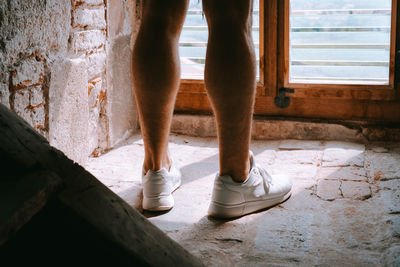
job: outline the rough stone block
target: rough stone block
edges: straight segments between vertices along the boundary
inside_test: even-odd
[[[193,136],[210,137],[214,137],[217,135],[215,118],[212,116],[205,116],[201,115],[195,116],[183,114],[175,114],[172,119],[171,132],[175,133],[188,135]]]
[[[38,105],[42,105],[44,104],[44,100],[43,91],[41,87],[36,86],[34,87],[29,89],[30,93],[30,105],[33,107],[37,107]]]
[[[12,75],[12,84],[14,91],[19,89],[28,87],[38,85],[43,83],[44,69],[43,62],[38,61],[34,58],[30,58],[22,62],[15,70]]]
[[[363,181],[367,181],[366,173],[365,169],[360,167],[351,166],[349,167],[323,167],[318,170],[317,179],[339,180]]]
[[[87,77],[85,60],[79,59],[74,59],[61,62],[52,70],[52,77],[49,94],[49,139],[51,145],[61,150],[70,158],[79,163],[83,164],[86,160],[89,154],[88,139],[88,123],[89,119]]]
[[[317,191],[316,189],[317,196],[324,200],[332,201],[333,200],[340,198],[342,198],[340,191],[340,181],[332,180],[319,180],[317,184]]]
[[[335,167],[352,166],[356,166],[363,167],[364,165],[364,157],[363,150],[354,149],[332,148],[328,148],[324,150],[324,151],[322,159],[322,166],[325,167]]]
[[[136,103],[134,99],[132,87],[131,67],[130,60],[126,60],[131,58],[130,36],[124,36],[115,39],[109,48],[107,60],[107,111],[109,122],[109,135],[110,145],[113,146],[124,139],[130,133],[137,130],[137,118]]]
[[[108,36],[112,39],[126,35],[130,35],[138,29],[137,25],[141,24],[140,23],[140,17],[136,15],[139,13],[138,10],[139,5],[137,5],[137,1],[130,0],[126,1],[114,0],[107,0],[107,21],[112,22],[108,24]],[[133,39],[135,34],[132,35]]]
[[[89,53],[101,48],[104,47],[106,40],[105,32],[101,30],[89,30],[85,31],[82,31],[73,33],[72,41],[73,45],[73,50],[75,53],[84,52]]]
[[[363,200],[368,198],[371,197],[371,190],[369,184],[365,182],[344,181],[343,181],[341,185],[341,189],[342,191],[343,197],[348,198]]]
[[[0,84],[0,103],[4,105],[9,108],[10,106],[9,100],[10,94],[9,89],[7,84],[1,83]]]
[[[254,138],[265,139],[292,139],[315,140],[334,140],[336,139],[354,141],[364,141],[363,136],[355,129],[351,129],[342,125],[325,123],[317,123],[273,120],[267,121],[261,119],[257,119],[253,121],[252,131],[252,135]]]
[[[77,28],[85,28],[87,27],[97,29],[105,29],[106,27],[105,14],[105,10],[103,5],[102,5],[98,7],[100,8],[94,9],[78,8],[73,11],[73,18],[72,27]]]
[[[32,125],[31,111],[29,108],[30,103],[29,98],[29,91],[27,90],[19,90],[15,93],[14,98],[14,111],[21,117],[31,125]]]
[[[87,66],[88,78],[91,80],[96,77],[100,76],[105,73],[106,65],[106,53],[104,52],[98,52],[100,53],[95,53],[88,56],[87,59]]]

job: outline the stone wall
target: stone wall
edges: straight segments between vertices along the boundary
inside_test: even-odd
[[[130,59],[133,46],[140,21],[140,0],[107,0],[107,6],[108,34],[106,50],[107,50],[107,83],[108,93],[107,98],[107,108],[109,116],[109,138],[110,146],[113,146],[131,134],[132,129],[138,129],[138,118],[132,89],[131,64]]]
[[[135,105],[132,93],[130,59],[132,43],[136,31],[135,22],[139,20],[138,3],[134,0],[72,0],[68,1],[46,0],[13,0],[0,2],[0,102],[18,114],[50,141],[52,145],[62,150],[71,158],[81,163],[90,155],[97,155],[113,146],[137,128],[137,118]]]
[[[21,1],[0,1],[0,101],[14,111],[45,136],[48,137],[49,123],[47,115],[49,107],[48,103],[51,69],[54,63],[68,54],[68,40],[70,31],[71,11],[71,3],[67,1],[51,1],[39,0]]]

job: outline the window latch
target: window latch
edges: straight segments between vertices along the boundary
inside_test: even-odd
[[[275,97],[274,101],[276,106],[282,108],[287,108],[290,104],[290,97],[285,94],[288,93],[294,93],[294,89],[284,88],[280,88],[278,91],[278,96]]]

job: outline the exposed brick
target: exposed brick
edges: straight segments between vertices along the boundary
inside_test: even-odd
[[[9,102],[9,98],[10,94],[9,89],[7,85],[8,84],[0,83],[0,103],[1,103],[9,108],[10,107]]]
[[[32,107],[36,107],[40,105],[43,105],[44,103],[43,91],[41,87],[33,87],[29,89],[30,93],[30,106]]]
[[[344,181],[343,181],[341,185],[341,190],[344,198],[349,198],[363,200],[368,198],[371,197],[371,190],[369,184],[365,182]]]
[[[340,181],[336,180],[319,180],[317,186],[317,194],[321,199],[331,201],[342,197],[340,191]]]
[[[78,8],[73,11],[73,20],[72,27],[77,28],[84,28],[88,27],[98,29],[106,29],[105,12],[104,6],[100,6],[99,8],[95,9]]]
[[[97,6],[102,5],[104,4],[103,0],[72,0],[72,5],[76,7],[77,6],[85,5],[92,6]]]
[[[105,46],[104,45],[106,40],[105,32],[100,30],[89,30],[87,31],[82,31],[73,33],[73,49],[75,53],[84,52],[88,54],[92,53],[96,50],[101,48]]]
[[[106,53],[104,52],[98,52],[100,53],[95,53],[88,56],[87,59],[87,63],[88,79],[92,79],[99,76],[105,72],[106,64]]]
[[[88,87],[88,94],[89,100],[88,102],[89,106],[89,110],[96,108],[99,106],[99,100],[102,88],[102,81],[100,77],[89,82]]]
[[[27,87],[39,85],[43,83],[44,69],[43,62],[39,61],[38,62],[35,58],[31,58],[24,61],[17,67],[13,73],[12,78],[12,85],[14,90],[22,89]]]
[[[46,128],[45,127],[45,111],[44,106],[40,106],[31,110],[32,122],[32,127],[38,130]]]
[[[29,102],[30,104],[29,97],[29,91],[27,90],[20,90],[15,93],[14,98],[14,111],[31,125],[32,125],[31,111],[29,108]]]

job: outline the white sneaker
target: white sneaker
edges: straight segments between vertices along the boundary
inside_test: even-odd
[[[242,183],[235,182],[230,176],[221,176],[217,173],[214,186],[211,203],[208,212],[210,216],[222,218],[232,218],[241,216],[263,209],[276,205],[288,199],[291,194],[292,182],[290,178],[284,175],[276,175],[272,176],[267,173],[267,171],[255,164],[254,156],[252,152],[250,152],[251,170],[246,180]]]
[[[142,205],[144,210],[157,211],[162,211],[171,209],[174,205],[174,200],[172,194],[181,184],[181,174],[180,170],[176,168],[173,162],[168,172],[165,168],[155,171],[149,170],[145,175],[143,171],[142,173],[143,201]]]

